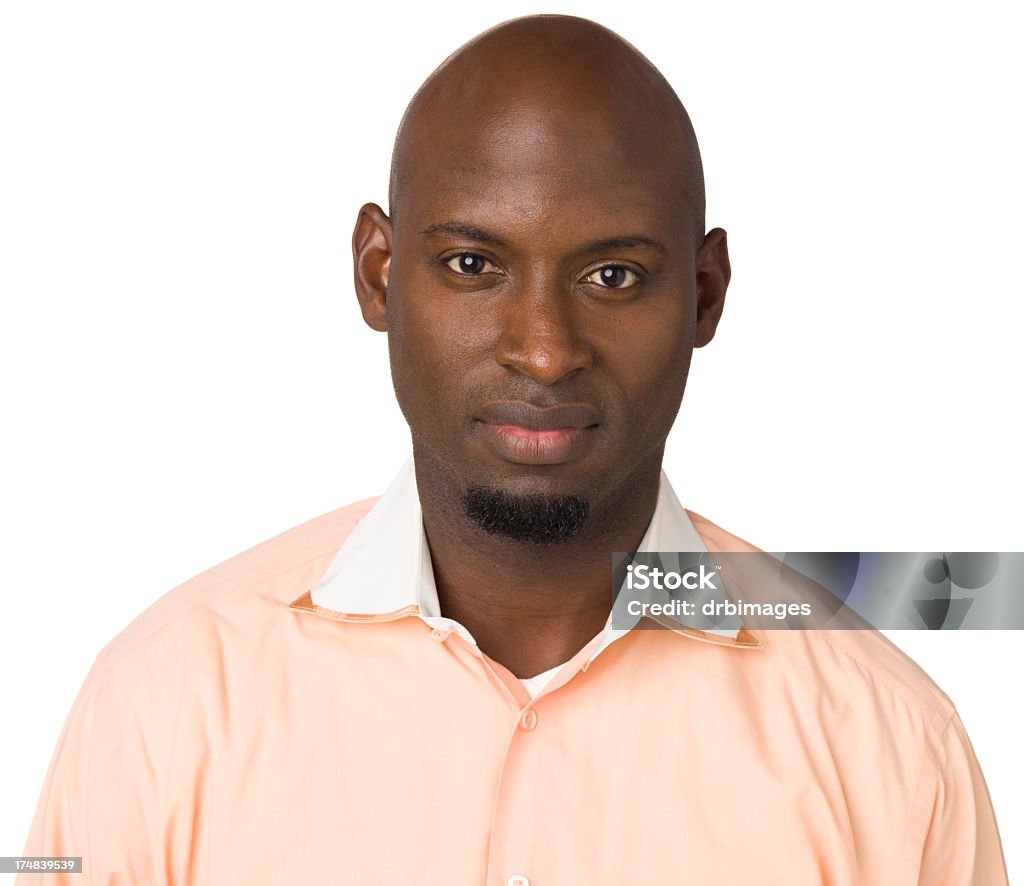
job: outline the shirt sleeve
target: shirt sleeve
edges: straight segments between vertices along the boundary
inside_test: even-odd
[[[123,785],[117,777],[110,777],[109,754],[101,749],[118,747],[116,726],[103,703],[106,668],[101,655],[94,662],[75,698],[53,752],[37,803],[22,856],[82,856],[82,873],[23,871],[15,877],[14,886],[124,886],[142,882],[128,854],[130,824],[125,821],[124,806],[120,800]],[[93,850],[105,835],[113,837],[110,845],[122,845],[126,851],[119,857],[94,857]]]
[[[958,713],[954,712],[938,744],[934,779],[927,780],[932,784],[927,825],[917,882],[918,886],[1005,886],[1008,880],[998,829],[987,786],[972,746]]]

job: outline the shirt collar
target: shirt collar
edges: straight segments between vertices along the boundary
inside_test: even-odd
[[[441,615],[428,544],[425,535],[413,461],[410,456],[381,497],[353,529],[321,578],[307,593],[311,605],[300,607],[327,610],[351,621],[390,619],[414,614],[445,635],[453,631],[472,644],[476,642],[462,625]],[[661,472],[655,512],[638,548],[638,552],[708,552],[704,542],[679,501],[664,471]],[[759,645],[755,638],[738,626],[709,631],[685,627],[675,631],[726,645]],[[590,660],[633,627],[613,628],[611,614],[600,642]]]

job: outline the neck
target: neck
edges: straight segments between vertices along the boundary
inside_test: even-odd
[[[416,477],[441,611],[467,628],[483,652],[519,677],[531,677],[567,661],[602,630],[612,607],[611,553],[637,550],[653,515],[659,491],[661,451],[655,460],[634,472],[615,493],[590,510],[585,527],[571,540],[546,545],[508,539],[487,532],[465,517],[461,492],[427,459],[415,454]]]

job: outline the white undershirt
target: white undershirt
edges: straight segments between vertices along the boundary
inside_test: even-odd
[[[535,698],[557,672],[561,669],[562,665],[558,665],[531,678],[519,678],[524,687],[525,687],[531,698]]]

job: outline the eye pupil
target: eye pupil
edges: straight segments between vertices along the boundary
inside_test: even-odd
[[[479,256],[468,254],[463,254],[459,260],[460,270],[465,273],[474,274],[483,272],[484,260]]]
[[[600,278],[602,283],[609,286],[616,287],[621,285],[625,280],[626,270],[621,267],[610,266],[600,269]]]

